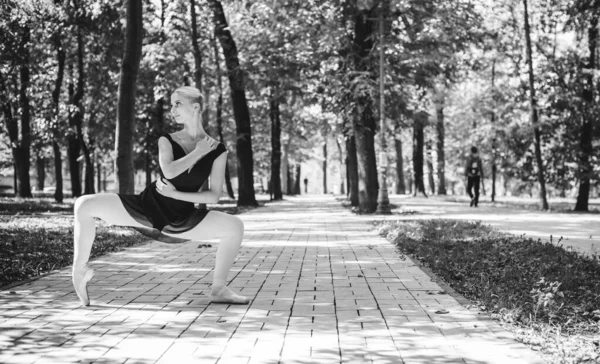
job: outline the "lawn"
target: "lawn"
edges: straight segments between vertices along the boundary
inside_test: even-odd
[[[39,198],[25,199],[9,197],[0,197],[0,289],[10,284],[31,278],[72,264],[73,254],[73,199],[65,199],[64,203],[57,203],[51,198]],[[91,257],[96,257],[104,254],[121,250],[127,247],[148,243],[149,238],[130,228],[110,226],[99,220],[97,226],[97,233]],[[237,207],[235,200],[223,199],[216,205],[210,205],[208,209],[222,211],[231,214],[237,214],[250,209]]]
[[[401,255],[407,255],[429,268],[459,293],[500,321],[522,341],[541,350],[551,363],[596,363],[600,358],[600,258],[597,254],[586,257],[552,243],[509,235],[477,222],[434,219],[436,220],[390,221],[377,224],[378,232],[394,243]]]

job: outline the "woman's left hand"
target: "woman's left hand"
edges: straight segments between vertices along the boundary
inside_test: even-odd
[[[156,185],[157,191],[162,195],[168,197],[172,197],[174,192],[176,191],[175,187],[167,180],[163,178],[162,178],[158,180],[157,179]]]

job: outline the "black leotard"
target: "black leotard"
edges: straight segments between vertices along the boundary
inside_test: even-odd
[[[161,232],[176,234],[190,230],[200,223],[208,213],[208,209],[196,209],[193,203],[174,199],[161,195],[156,188],[156,180],[138,195],[128,195],[118,194],[125,208],[134,219],[150,229],[136,229],[142,233],[155,239],[167,242],[174,242]],[[216,158],[227,150],[222,143],[218,143],[217,147],[199,160],[188,173],[187,170],[169,180],[179,192],[197,192],[208,178],[211,172],[212,166]],[[181,145],[174,141],[168,133],[164,135],[172,144],[174,161],[187,155]],[[161,168],[160,173],[161,177],[166,179]]]

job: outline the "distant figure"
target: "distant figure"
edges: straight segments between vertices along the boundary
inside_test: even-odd
[[[305,189],[305,193],[307,193],[307,191],[308,179],[306,178],[305,177],[303,181],[304,183]]]
[[[465,176],[467,179],[467,192],[471,199],[470,207],[477,207],[478,205],[480,185],[481,180],[483,177],[483,173],[482,162],[478,155],[478,149],[475,147],[471,147],[471,154],[468,159],[465,170]],[[473,188],[474,190],[474,195],[473,192]]]

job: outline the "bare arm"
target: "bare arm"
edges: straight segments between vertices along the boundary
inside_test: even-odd
[[[190,192],[183,192],[175,190],[171,190],[165,194],[168,197],[179,200],[195,203],[213,204],[218,202],[222,194],[222,188],[224,181],[227,156],[227,152],[223,152],[220,156],[216,158],[212,166],[210,177],[210,188],[208,191]]]
[[[196,148],[184,157],[174,160],[173,153],[173,147],[166,137],[161,137],[158,142],[159,150],[159,161],[160,167],[164,175],[167,179],[171,179],[186,171],[213,149],[200,148]]]

